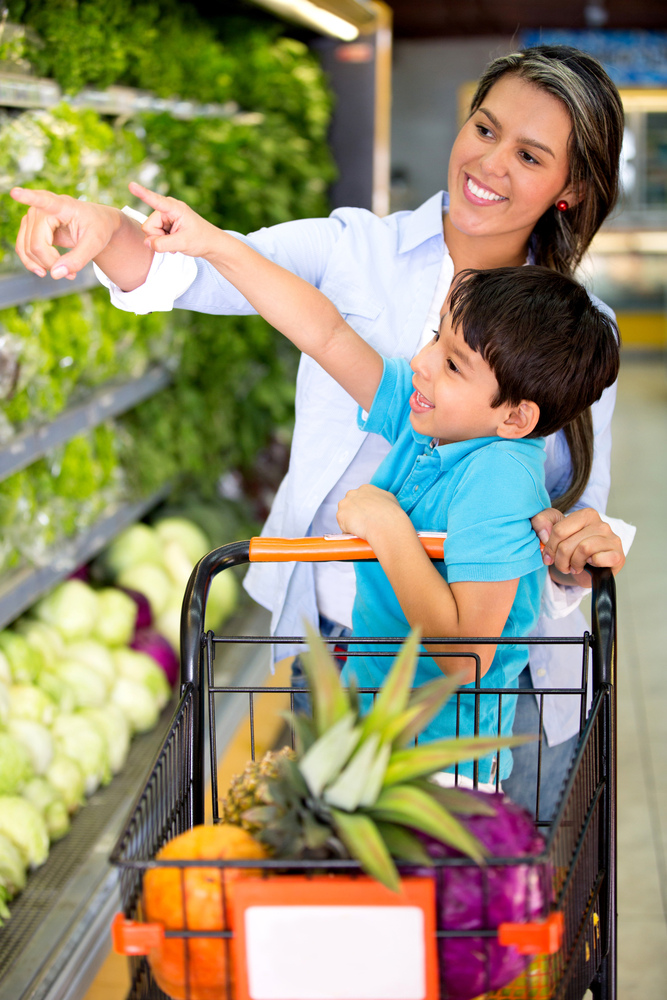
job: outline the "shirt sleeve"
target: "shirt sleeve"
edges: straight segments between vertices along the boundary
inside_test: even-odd
[[[99,280],[110,289],[112,303],[122,309],[140,314],[181,308],[217,315],[247,315],[256,313],[245,298],[208,262],[200,258],[191,258],[179,253],[155,254],[150,271],[144,284],[130,292],[124,292],[114,285],[99,269],[95,268]],[[248,236],[232,231],[228,232],[263,255],[318,287],[321,283],[334,246],[348,223],[344,212],[340,211],[325,219],[298,220],[262,229]],[[141,221],[146,217],[127,207],[124,212]]]
[[[447,511],[447,536],[445,555],[448,582],[477,581],[498,581],[514,579],[544,568],[539,543],[529,519],[543,507],[545,491],[534,470],[511,453],[492,446],[477,453],[461,473]]]
[[[357,422],[359,429],[380,435],[393,444],[397,439],[400,433],[404,429],[409,409],[409,399],[412,393],[412,373],[408,362],[401,358],[383,358],[383,374],[368,414],[359,407]]]

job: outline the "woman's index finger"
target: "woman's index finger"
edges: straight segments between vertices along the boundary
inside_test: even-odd
[[[131,193],[138,197],[150,207],[157,211],[168,211],[170,200],[166,197],[150,190],[137,182],[131,181],[128,186]]]
[[[28,189],[20,187],[13,187],[9,192],[11,197],[17,202],[49,212],[53,212],[57,210],[61,196],[45,190],[35,189]]]

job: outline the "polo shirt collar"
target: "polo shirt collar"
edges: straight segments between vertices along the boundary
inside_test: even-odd
[[[405,220],[401,227],[399,239],[399,253],[408,252],[430,239],[439,236],[444,242],[442,212],[448,210],[449,197],[446,192],[440,191],[425,202],[418,208],[410,213],[406,214]]]

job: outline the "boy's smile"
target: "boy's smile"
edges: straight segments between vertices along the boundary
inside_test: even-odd
[[[489,436],[505,436],[502,432],[503,422],[513,408],[505,404],[492,408],[491,403],[498,391],[498,383],[491,368],[478,352],[473,351],[466,343],[461,332],[452,331],[449,312],[441,318],[439,333],[412,360],[414,394],[410,398],[411,424],[418,433],[437,438],[443,444]]]

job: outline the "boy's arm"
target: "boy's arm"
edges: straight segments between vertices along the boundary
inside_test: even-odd
[[[341,529],[365,538],[371,546],[389,581],[411,627],[419,626],[423,636],[462,637],[495,637],[501,634],[511,610],[518,586],[518,579],[496,582],[456,582],[450,585],[442,577],[424,551],[412,523],[393,495],[372,485],[367,485],[349,492],[338,506],[338,521]],[[475,682],[475,662],[470,656],[462,657],[435,657],[444,674],[461,676],[461,684]],[[475,653],[480,656],[482,677],[488,670],[495,654],[495,644],[477,645],[428,645],[429,653],[448,652]]]
[[[305,353],[312,357],[366,410],[370,408],[383,373],[382,357],[346,323],[331,302],[314,286],[259,254],[245,243],[207,222],[182,202],[153,193],[133,182],[129,189],[155,210],[143,225],[147,245],[157,252],[179,252],[206,259],[237,288],[257,312]]]

